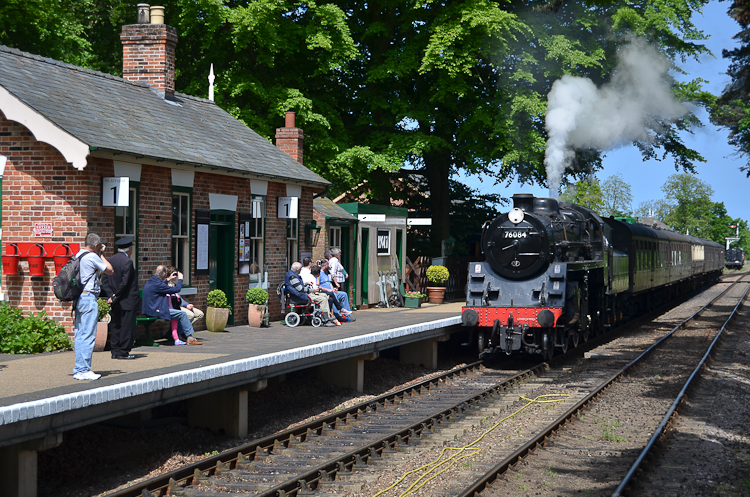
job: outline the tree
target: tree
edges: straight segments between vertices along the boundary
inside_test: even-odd
[[[711,220],[716,216],[715,205],[710,199],[714,192],[711,186],[690,174],[684,173],[671,175],[662,187],[666,200],[672,207],[664,220],[671,228],[683,234],[688,233],[692,235],[707,238],[711,237]]]
[[[616,216],[632,216],[632,211],[631,205],[633,200],[631,186],[625,182],[620,173],[617,173],[608,177],[602,185],[603,206],[600,212],[603,217]]]
[[[604,202],[603,193],[599,181],[595,176],[592,176],[585,180],[580,180],[573,184],[566,184],[560,196],[561,200],[588,208],[599,213],[602,209]]]
[[[650,218],[652,217],[663,222],[672,210],[672,206],[663,199],[657,200],[642,201],[634,212],[634,216],[640,219]]]
[[[711,120],[714,124],[727,128],[729,132],[728,143],[734,147],[738,154],[748,160],[747,164],[739,168],[750,176],[750,107],[748,103],[750,96],[750,49],[748,43],[750,39],[750,2],[746,0],[733,0],[728,9],[728,15],[736,20],[742,30],[733,38],[739,41],[740,45],[732,50],[722,50],[723,57],[731,61],[727,73],[731,78],[731,83],[727,86],[711,108],[710,114]]]

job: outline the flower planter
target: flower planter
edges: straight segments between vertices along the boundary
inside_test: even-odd
[[[441,304],[443,303],[445,294],[446,287],[427,287],[428,297],[430,303]]]
[[[267,306],[263,305],[249,304],[248,311],[248,325],[251,327],[261,327],[265,315],[267,311]]]
[[[205,314],[205,320],[207,329],[212,332],[224,332],[228,319],[229,313],[229,308],[224,308],[208,307]]]
[[[94,352],[101,352],[105,350],[108,334],[108,321],[103,320],[97,322],[96,337],[95,336]]]
[[[404,303],[405,307],[414,308],[419,308],[421,305],[421,298],[419,297],[404,297]]]

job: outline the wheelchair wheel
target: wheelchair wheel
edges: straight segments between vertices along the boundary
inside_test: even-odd
[[[311,323],[313,327],[320,327],[322,324],[322,320],[320,317],[316,316],[315,316],[313,317],[312,318]]]
[[[296,327],[300,322],[300,316],[295,312],[290,312],[286,315],[285,320],[287,326],[292,327]]]

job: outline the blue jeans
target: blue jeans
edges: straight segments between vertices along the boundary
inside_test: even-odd
[[[76,304],[74,326],[74,341],[75,363],[73,374],[83,373],[90,371],[95,340],[98,317],[98,309],[97,296],[90,293],[81,294]]]
[[[338,307],[342,308],[347,311],[351,311],[351,308],[348,297],[348,294],[342,291],[337,291],[336,295],[335,296],[340,305]]]
[[[193,334],[194,330],[190,321],[187,315],[184,311],[176,309],[170,309],[170,318],[178,320],[178,329],[186,338]]]

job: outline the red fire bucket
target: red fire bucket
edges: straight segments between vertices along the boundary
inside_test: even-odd
[[[39,247],[40,251],[40,255],[36,256],[27,255],[27,258],[29,266],[29,271],[31,276],[43,276],[44,274],[46,252],[42,244],[37,243],[34,247]],[[28,251],[31,252],[31,247]]]
[[[15,251],[15,254],[7,254],[2,256],[2,270],[4,274],[9,275],[18,275],[18,267],[20,256],[20,252],[18,247],[16,243],[11,243],[8,247],[13,247]]]
[[[72,252],[68,244],[63,244],[58,246],[53,253],[53,259],[55,267],[55,274],[58,274],[62,268],[65,266],[72,256]],[[65,248],[65,255],[55,255],[59,248]]]

